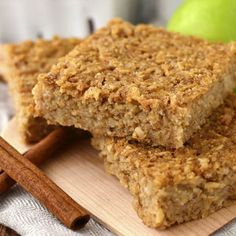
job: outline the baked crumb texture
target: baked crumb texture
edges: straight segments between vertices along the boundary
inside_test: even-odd
[[[134,26],[121,20],[113,20],[109,24],[85,40],[51,69],[50,72],[39,76],[39,82],[33,91],[36,102],[36,108],[39,114],[47,119],[50,123],[76,127],[88,130],[95,134],[100,135],[123,137],[157,145],[180,147],[204,123],[214,108],[222,104],[226,93],[233,89],[235,82],[236,64],[235,45],[212,44],[196,38],[183,36],[147,25]]]
[[[14,44],[2,45],[0,49],[0,72],[4,77],[4,79],[8,82],[11,94],[12,94],[15,107],[16,115],[18,121],[19,129],[25,141],[30,142],[36,142],[41,139],[53,129],[53,126],[48,126],[46,121],[42,118],[38,117],[34,118],[34,103],[32,93],[32,89],[36,83],[38,74],[49,71],[50,67],[61,57],[68,53],[71,50],[80,42],[80,40],[71,38],[69,39],[63,39],[56,37],[48,41],[40,39],[34,42],[28,41],[18,44]]]
[[[165,228],[169,226],[204,217],[216,211],[225,206],[236,203],[236,105],[236,95],[231,94],[226,100],[225,104],[220,106],[206,123],[201,130],[197,133],[181,148],[173,150],[165,148],[152,147],[138,143],[130,142],[123,138],[109,138],[95,137],[92,142],[96,149],[101,150],[100,155],[104,160],[106,169],[109,173],[116,176],[120,181],[122,185],[129,189],[134,197],[134,206],[139,216],[147,226],[161,228]]]

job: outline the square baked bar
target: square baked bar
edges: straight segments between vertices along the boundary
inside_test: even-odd
[[[92,144],[99,150],[101,150],[100,155],[104,160],[106,169],[109,173],[116,176],[120,181],[122,185],[129,189],[134,198],[134,206],[139,216],[147,226],[161,228],[165,228],[169,226],[204,217],[216,211],[225,206],[232,204],[236,204],[236,101],[236,95],[230,95],[226,100],[225,104],[220,106],[199,132],[194,135],[182,148],[173,150],[159,147],[152,147],[138,143],[130,142],[123,138],[95,137]]]
[[[32,40],[17,44],[9,44],[1,46],[0,51],[0,72],[8,83],[13,98],[19,129],[25,141],[30,142],[37,142],[47,134],[53,127],[47,125],[47,122],[42,118],[34,117],[34,104],[32,90],[36,83],[38,74],[49,71],[50,67],[61,57],[65,55],[77,45],[80,41],[79,39],[63,39],[56,37],[51,40],[44,40],[40,39],[34,42]]]
[[[50,124],[59,124],[65,126],[73,126],[87,130],[97,135],[124,137],[155,145],[160,145],[174,147],[181,147],[206,120],[214,108],[219,106],[228,92],[232,90],[235,84],[236,74],[236,62],[235,45],[215,44],[191,37],[187,37],[148,25],[140,25],[134,26],[121,20],[113,20],[109,24],[85,40],[51,69],[50,72],[39,76],[39,81],[33,92],[36,104],[36,109],[39,115],[44,117]]]

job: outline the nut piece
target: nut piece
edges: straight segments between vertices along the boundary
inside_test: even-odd
[[[142,127],[137,126],[139,127],[136,127],[132,135],[133,138],[138,139],[144,139],[146,135],[145,136],[145,132],[140,128]]]
[[[158,227],[162,225],[165,217],[163,210],[160,208],[158,210],[157,208],[155,223],[156,223],[156,227]]]

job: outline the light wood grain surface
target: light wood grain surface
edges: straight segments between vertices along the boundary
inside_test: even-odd
[[[132,207],[132,197],[127,190],[121,187],[118,181],[114,177],[107,175],[104,171],[102,162],[98,157],[97,152],[90,146],[88,138],[77,142],[56,157],[53,158],[42,166],[45,173],[76,201],[88,210],[97,220],[117,234],[122,235],[139,235],[176,236],[180,235],[199,236],[209,235],[236,217],[236,205],[221,210],[204,219],[191,222],[176,226],[164,231],[157,230],[146,227],[137,216]],[[14,121],[8,125],[2,136],[22,153],[30,147],[23,144],[16,130]]]

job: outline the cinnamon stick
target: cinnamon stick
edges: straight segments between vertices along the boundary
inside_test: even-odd
[[[0,225],[0,235],[3,236],[19,236],[16,232],[9,228],[3,225]]]
[[[37,165],[41,164],[42,163],[49,158],[57,151],[67,143],[71,141],[76,137],[75,132],[69,129],[63,128],[58,128],[50,133],[50,134],[38,143],[36,144],[29,150],[24,154],[24,157],[29,160],[33,163]],[[15,184],[15,181],[10,178],[4,171],[0,169],[0,194],[6,191],[10,188]]]
[[[68,227],[72,229],[82,228],[88,221],[90,217],[86,211],[54,183],[39,169],[27,159],[19,153],[10,145],[2,138],[0,136],[0,165],[3,170],[13,179],[27,191],[29,192],[37,199],[52,213],[63,223]]]

